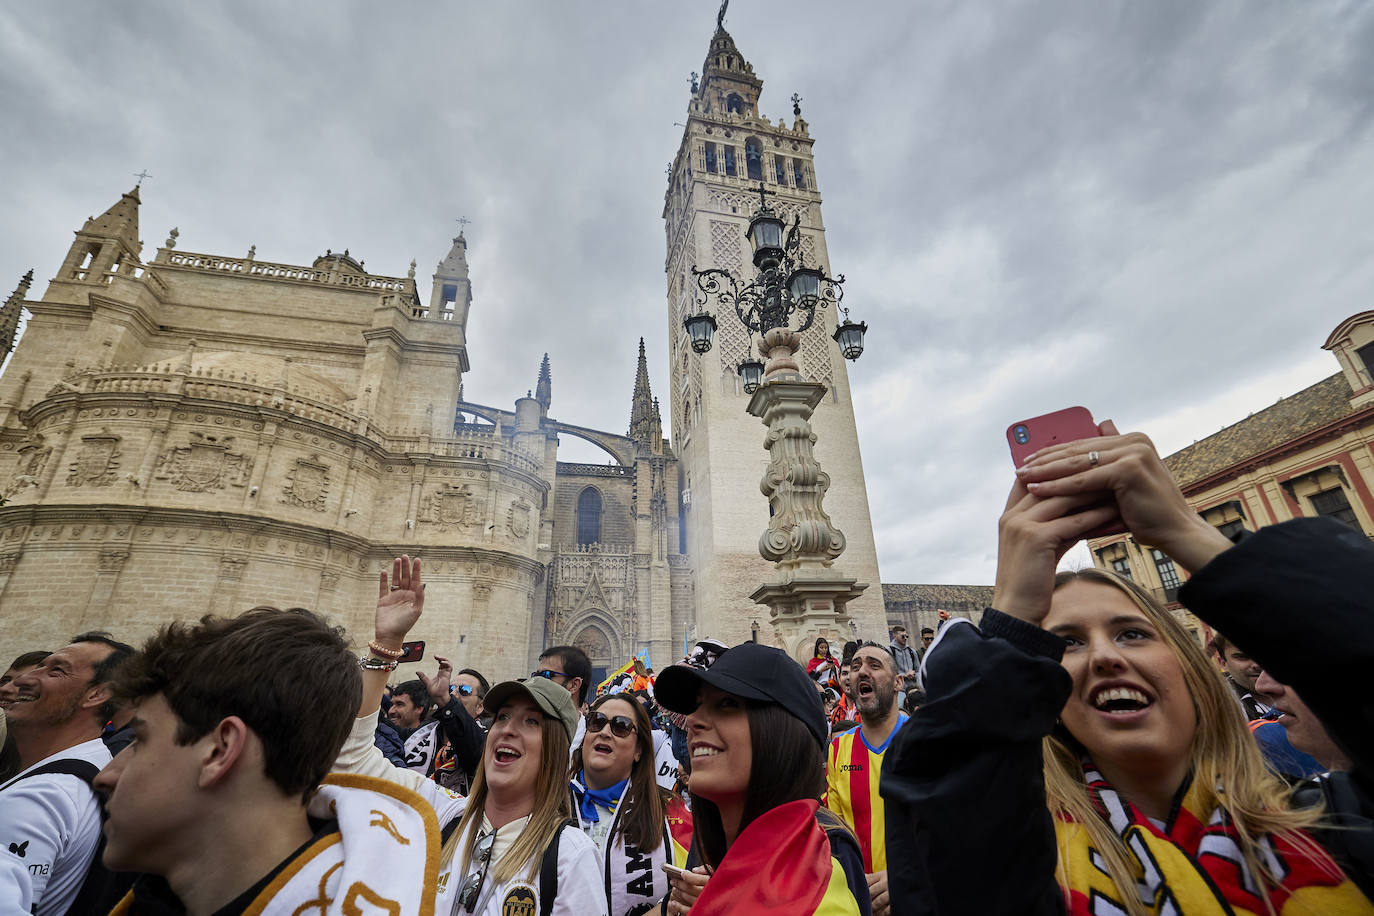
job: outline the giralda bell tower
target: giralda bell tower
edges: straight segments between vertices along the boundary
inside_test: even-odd
[[[756,629],[758,642],[776,644],[768,608],[753,602],[749,596],[776,572],[759,554],[758,541],[769,520],[769,506],[759,487],[770,457],[763,447],[766,428],[745,410],[749,401],[736,368],[756,347],[735,314],[708,303],[719,324],[712,350],[695,354],[683,326],[684,316],[698,309],[692,268],[724,268],[743,281],[754,275],[746,229],[760,199],[759,183],[768,191],[768,204],[790,224],[798,214],[805,262],[831,273],[810,135],[794,94],[792,124],[764,119],[757,108],[762,84],[719,20],[698,82],[694,83],[681,143],[671,168],[664,209],[667,248],[666,271],[671,368],[672,442],[680,462],[686,551],[695,570],[695,637],[717,637],[733,644],[750,638]],[[846,366],[832,337],[838,319],[832,308],[824,310],[802,337],[799,361],[804,377],[823,383],[828,390],[810,420],[818,438],[814,452],[831,481],[823,506],[848,543],[835,568],[869,587],[846,607],[854,626],[838,619],[828,636],[832,643],[859,636],[886,642],[886,624],[873,534]]]

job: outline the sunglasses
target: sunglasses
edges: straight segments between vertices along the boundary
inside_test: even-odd
[[[538,677],[552,680],[553,678],[558,677],[568,678],[567,674],[563,672],[550,669],[541,669],[531,673],[530,677]]]
[[[471,863],[475,870],[465,879],[459,894],[459,902],[469,914],[473,912],[487,873],[495,838],[494,830],[478,838],[473,847]]]
[[[473,695],[473,687],[470,685],[464,684],[462,685],[451,685],[450,692],[453,693],[455,692],[464,697]]]
[[[635,723],[629,717],[621,715],[610,717],[599,711],[593,711],[586,714],[587,734],[595,734],[601,732],[609,722],[612,735],[619,738],[627,737],[636,731]]]

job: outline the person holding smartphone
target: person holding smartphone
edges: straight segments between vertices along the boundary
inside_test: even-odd
[[[1332,709],[1348,709],[1349,682],[1374,650],[1374,598],[1368,585],[1374,554],[1366,540],[1326,520],[1299,519],[1264,528],[1235,546],[1190,508],[1149,440],[1141,434],[1121,436],[1108,421],[1096,437],[1034,452],[1021,464],[999,527],[998,569],[993,604],[978,627],[959,619],[946,626],[923,664],[928,701],[894,740],[881,771],[889,854],[912,866],[890,876],[894,912],[1069,914],[1221,913],[1281,916],[1374,913],[1374,907],[1308,833],[1321,811],[1293,809],[1282,781],[1265,767],[1232,694],[1200,646],[1169,611],[1129,580],[1096,568],[1055,574],[1059,560],[1085,533],[1122,522],[1140,542],[1155,545],[1195,574],[1179,595],[1194,613],[1227,632],[1267,667],[1283,672]],[[1364,709],[1343,718],[1351,746],[1369,749],[1373,714]],[[997,881],[986,880],[988,850],[997,849]]]

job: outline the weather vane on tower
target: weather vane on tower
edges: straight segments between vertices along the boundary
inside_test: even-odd
[[[722,0],[718,13],[717,22],[718,30],[723,30],[723,22],[727,7],[728,7],[729,0]]]

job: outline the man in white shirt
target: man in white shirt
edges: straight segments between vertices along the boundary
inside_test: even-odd
[[[132,648],[97,632],[81,635],[12,682],[16,695],[7,713],[7,724],[19,755],[21,773],[0,787],[0,915],[26,916],[67,913],[80,890],[100,838],[101,814],[89,780],[111,759],[99,735],[116,708],[109,683],[114,672],[133,652]]]

